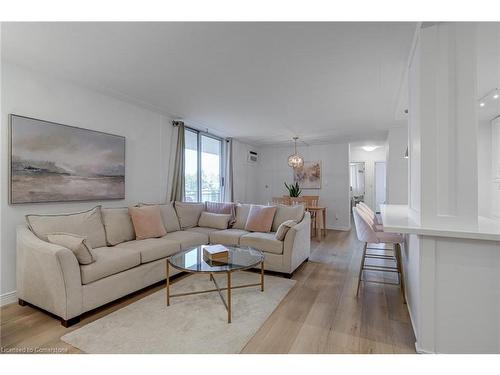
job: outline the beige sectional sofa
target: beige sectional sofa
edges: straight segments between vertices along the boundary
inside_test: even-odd
[[[99,206],[87,211],[73,214],[53,215],[26,215],[27,224],[17,227],[17,294],[21,305],[28,303],[41,308],[59,317],[65,327],[78,322],[81,314],[165,279],[165,259],[179,251],[203,244],[215,243],[242,246],[251,246],[265,252],[265,269],[291,275],[300,264],[308,259],[310,252],[310,215],[300,207],[278,206],[271,233],[249,232],[244,229],[250,206],[245,204],[236,206],[236,220],[230,229],[223,229],[197,226],[204,205],[179,203],[177,207],[170,203],[160,205],[162,219],[168,234],[160,238],[136,240],[134,230],[127,208],[103,208]],[[68,233],[84,236],[91,247],[94,263],[80,265],[75,254],[67,248],[48,242],[47,235],[53,233]],[[280,241],[275,238],[275,230],[286,220],[298,221],[286,234],[284,240]]]

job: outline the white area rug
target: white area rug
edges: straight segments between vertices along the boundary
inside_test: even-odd
[[[296,282],[285,278],[265,275],[265,291],[261,292],[259,286],[232,290],[232,324],[227,324],[227,312],[217,292],[171,298],[171,306],[166,307],[164,289],[148,296],[66,335],[60,339],[87,353],[239,353],[249,340],[257,331]],[[208,274],[195,274],[171,284],[171,294],[214,288]],[[232,276],[232,286],[259,282],[260,274],[248,272],[235,272]],[[226,275],[219,275],[215,277],[220,287],[226,286]]]

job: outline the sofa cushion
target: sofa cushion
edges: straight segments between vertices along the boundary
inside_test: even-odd
[[[52,234],[48,234],[48,240],[50,243],[62,246],[72,251],[75,255],[80,265],[81,264],[89,264],[94,262],[95,260],[87,243],[85,237],[80,236],[71,234],[63,233],[54,233]]]
[[[160,209],[161,214],[164,225],[167,232],[173,232],[181,230],[178,217],[175,209],[173,205],[173,201],[165,204],[159,204],[157,205]],[[153,205],[149,204],[142,203],[139,205]]]
[[[48,215],[34,214],[26,215],[27,224],[34,234],[44,241],[48,241],[47,235],[50,233],[58,233],[62,232],[72,234],[80,235],[86,238],[86,242],[93,248],[106,247],[106,238],[105,231],[101,216],[101,207],[97,206],[89,210],[81,212],[65,214],[46,214]]]
[[[251,206],[251,204],[237,204],[235,209],[236,215],[235,222],[232,228],[244,230],[247,220],[248,216]]]
[[[274,216],[276,212],[276,206],[272,206],[252,205],[249,213],[245,227],[245,230],[249,231],[258,232],[270,232],[272,227]]]
[[[101,247],[92,249],[93,256],[97,260],[93,263],[80,266],[82,284],[87,284],[112,275],[132,268],[140,264],[140,253],[130,249],[115,247]]]
[[[205,234],[209,236],[210,236],[211,233],[219,231],[219,229],[212,228],[206,227],[192,227],[194,228],[189,228],[185,230],[187,231],[201,233]]]
[[[163,238],[180,242],[182,250],[201,245],[208,244],[209,238],[208,234],[198,232],[190,231],[180,231],[168,233]]]
[[[129,249],[139,253],[141,258],[141,263],[146,263],[163,258],[167,257],[180,251],[180,242],[164,238],[148,238],[150,239],[135,240],[119,244],[115,247],[118,248]]]
[[[233,225],[235,221],[235,210],[236,204],[231,202],[212,202],[206,201],[205,204],[205,210],[210,213],[227,214],[231,215],[231,218],[229,222],[229,226]]]
[[[250,246],[261,251],[270,253],[279,254],[283,254],[283,241],[280,241],[275,238],[275,232],[266,233],[258,232],[254,232],[245,235],[240,238],[240,246]]]
[[[105,229],[106,238],[107,244],[113,246],[123,242],[134,240],[136,237],[133,225],[127,207],[121,208],[102,208],[101,210],[103,222]]]
[[[224,214],[212,213],[203,211],[200,216],[198,223],[198,226],[202,227],[206,227],[220,229],[227,229],[231,218],[231,214]]]
[[[175,208],[179,221],[181,229],[189,228],[197,226],[201,213],[204,209],[205,206],[204,203],[192,202],[181,202],[175,201]]]
[[[164,226],[161,215],[160,210],[158,206],[142,206],[138,207],[129,207],[129,211],[136,235],[136,239],[140,240],[150,238],[158,238],[163,236],[167,233]]]
[[[304,205],[300,204],[298,205],[290,206],[282,205],[278,205],[276,213],[273,220],[272,229],[273,232],[277,232],[280,225],[285,221],[292,220],[297,222],[301,221],[304,215]]]
[[[240,239],[241,236],[250,233],[244,230],[233,228],[229,229],[217,231],[210,233],[210,243],[214,244],[235,245],[239,245]]]

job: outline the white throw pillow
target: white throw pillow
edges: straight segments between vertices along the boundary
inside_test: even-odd
[[[90,264],[94,262],[95,260],[91,252],[91,247],[87,243],[85,237],[77,235],[66,233],[53,233],[47,235],[49,242],[57,245],[62,246],[72,251],[75,255],[79,263],[83,265]]]
[[[276,240],[283,241],[290,228],[297,224],[297,221],[292,220],[288,220],[282,223],[281,223],[276,232],[275,236]]]
[[[227,229],[229,225],[229,221],[231,220],[232,215],[228,214],[223,214],[211,213],[203,211],[198,222],[198,226],[202,227],[206,227],[218,229]]]

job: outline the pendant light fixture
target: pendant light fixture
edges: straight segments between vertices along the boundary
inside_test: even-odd
[[[294,169],[302,167],[304,163],[304,159],[297,152],[297,143],[298,137],[293,137],[294,143],[294,153],[288,157],[288,165],[292,168]]]

